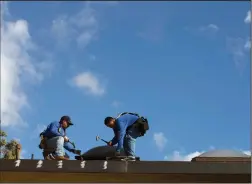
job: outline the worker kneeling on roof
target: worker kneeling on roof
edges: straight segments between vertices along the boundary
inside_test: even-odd
[[[114,138],[107,145],[112,146],[118,144],[116,150],[116,156],[119,156],[122,149],[123,148],[125,153],[129,160],[130,159],[135,160],[135,149],[136,139],[139,137],[144,136],[144,135],[149,128],[147,119],[144,118],[135,113],[131,113],[125,112],[126,113],[122,113],[116,118],[110,117],[106,117],[104,121],[104,124],[108,127],[113,129],[114,133]]]
[[[69,116],[62,116],[59,122],[57,121],[50,123],[46,129],[40,134],[41,138],[41,141],[39,147],[40,148],[44,150],[43,155],[45,159],[50,160],[55,160],[53,159],[60,160],[68,160],[69,156],[65,153],[64,149],[65,149],[72,153],[80,155],[81,151],[80,150],[76,150],[75,147],[74,143],[70,142],[66,135],[66,129],[73,125]]]

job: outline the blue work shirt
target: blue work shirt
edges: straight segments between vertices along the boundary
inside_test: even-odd
[[[55,121],[55,122],[50,123],[47,127],[45,131],[44,129],[43,136],[48,138],[48,139],[58,136],[65,136],[65,132],[61,126],[59,122]]]
[[[124,136],[125,136],[127,128],[135,123],[136,121],[139,117],[135,115],[127,114],[120,116],[115,122],[115,128],[113,128],[114,133],[115,135],[113,139],[110,141],[112,141],[112,145],[118,144],[116,150],[117,152],[121,150],[123,147]]]

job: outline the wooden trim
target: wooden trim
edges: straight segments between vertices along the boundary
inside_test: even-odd
[[[228,183],[251,183],[251,174],[181,174],[144,174],[110,173],[62,173],[40,172],[7,172],[3,171],[5,172],[1,172],[1,182],[5,183],[9,182],[16,183],[26,183],[53,182],[64,183],[69,182],[69,183],[73,182],[77,183],[90,182],[88,183],[95,182],[108,182],[115,183],[122,182],[127,183],[125,182],[151,183],[149,182],[157,183],[172,182],[177,183],[182,182],[186,183],[187,182],[206,182],[211,183],[209,182]]]

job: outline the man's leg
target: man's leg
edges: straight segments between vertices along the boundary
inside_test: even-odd
[[[65,153],[64,157],[70,159],[70,157],[65,151]]]
[[[124,148],[126,155],[130,158],[135,159],[135,150],[136,140],[140,135],[140,134],[137,128],[136,127],[132,127],[132,128],[128,130],[125,136],[124,141]]]
[[[52,138],[46,141],[47,147],[47,148],[52,149],[56,150],[55,151],[54,153],[55,153],[54,157],[56,158],[54,159],[61,160],[66,160],[68,159],[64,157],[65,153],[63,145],[64,145],[64,138],[62,136],[59,136]]]
[[[72,152],[74,149],[73,145],[69,142],[64,142],[64,145],[63,146],[67,151]]]
[[[124,140],[124,149],[126,156],[127,156],[134,159],[135,157],[135,149],[136,139],[131,136],[132,135],[126,134]]]

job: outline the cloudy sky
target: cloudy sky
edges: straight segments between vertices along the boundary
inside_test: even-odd
[[[23,157],[28,159],[33,152],[36,158],[42,158],[38,148],[40,131],[52,121],[57,120],[63,115],[70,115],[75,125],[68,130],[68,135],[82,151],[103,144],[95,141],[96,134],[107,140],[113,136],[112,131],[104,127],[103,122],[105,116],[113,116],[122,111],[138,112],[149,119],[151,129],[145,137],[138,139],[137,146],[137,153],[142,159],[155,160],[187,160],[205,151],[213,149],[226,149],[249,150],[250,124],[249,118],[250,112],[249,80],[250,70],[250,27],[251,17],[249,2],[102,2],[6,2],[2,4],[1,39],[1,127],[8,132],[10,138],[18,139],[23,145]]]

